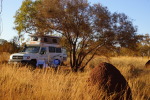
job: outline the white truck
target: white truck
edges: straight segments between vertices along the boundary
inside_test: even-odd
[[[41,64],[41,62],[44,64],[51,66],[52,64],[57,65],[59,65],[65,61],[66,61],[67,58],[66,49],[62,48],[59,43],[60,42],[60,38],[56,36],[42,36],[34,35],[30,35],[30,39],[26,44],[23,50],[21,51],[23,52],[15,53],[10,56],[9,63],[16,63],[18,62],[30,64],[36,67],[37,66],[39,65],[37,64]]]

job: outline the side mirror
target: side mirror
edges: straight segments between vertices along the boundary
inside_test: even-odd
[[[27,45],[25,43],[24,48],[27,48]]]

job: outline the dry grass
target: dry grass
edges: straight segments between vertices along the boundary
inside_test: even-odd
[[[8,61],[10,54],[6,52],[0,52],[0,64],[6,63]]]
[[[84,73],[74,73],[67,71],[70,70],[66,68],[62,68],[57,72],[56,72],[52,69],[47,69],[43,70],[37,69],[33,71],[32,71],[25,67],[18,67],[6,64],[0,64],[0,100],[98,100],[98,98],[102,98],[105,94],[105,92],[99,90],[98,91],[96,87],[90,86],[89,86],[87,81],[91,67],[93,67],[97,64],[104,61],[106,62],[110,62],[111,63],[118,68],[128,81],[132,91],[133,96],[133,100],[150,100],[150,97],[148,93],[150,93],[150,70],[144,68],[144,64],[147,62],[148,58],[130,57],[115,57],[107,59],[104,57],[96,57],[96,58],[92,60]],[[114,95],[104,99],[111,100],[112,100],[113,96]],[[0,62],[2,62],[2,60],[0,57]]]

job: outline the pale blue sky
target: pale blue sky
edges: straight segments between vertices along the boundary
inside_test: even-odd
[[[132,20],[133,18],[133,24],[136,26],[138,26],[138,32],[136,33],[143,34],[150,33],[150,0],[89,0],[89,2],[94,3],[100,3],[104,6],[108,7],[108,9],[112,12],[124,13],[130,17]],[[2,24],[0,19],[0,26],[3,27],[2,30],[2,32],[0,36],[0,39],[4,39],[9,40],[13,38],[13,36],[17,35],[17,31],[13,30],[14,24],[14,20],[13,16],[14,16],[16,11],[21,5],[23,0],[3,0],[3,10],[1,16],[2,20]]]

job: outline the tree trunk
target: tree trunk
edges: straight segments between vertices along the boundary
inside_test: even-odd
[[[78,69],[78,67],[73,67],[72,70],[72,72],[78,72],[79,67]]]

